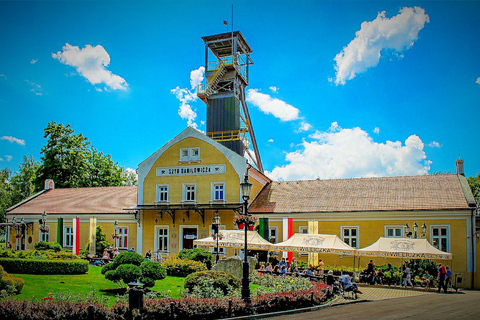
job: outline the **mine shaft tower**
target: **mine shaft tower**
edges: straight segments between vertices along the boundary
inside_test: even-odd
[[[245,89],[248,85],[249,73],[249,67],[253,62],[250,57],[252,51],[240,31],[231,32],[202,37],[205,44],[205,83],[198,85],[197,96],[207,104],[207,135],[235,152],[243,156],[247,153],[259,171],[264,172],[245,98]],[[209,61],[209,51],[214,55]],[[250,143],[253,152],[250,149]]]

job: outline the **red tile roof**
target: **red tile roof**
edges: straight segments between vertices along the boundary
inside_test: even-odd
[[[291,213],[379,211],[418,210],[469,209],[469,204],[463,191],[460,179],[457,175],[432,175],[397,177],[365,178],[324,180],[275,181],[266,186],[259,194],[251,205],[249,211],[253,213]]]
[[[136,207],[137,201],[137,186],[126,186],[124,187],[107,187],[87,188],[53,189],[45,191],[25,202],[8,209],[6,213],[10,215],[17,214],[40,214],[45,211],[48,214],[111,214],[127,213],[126,208]]]

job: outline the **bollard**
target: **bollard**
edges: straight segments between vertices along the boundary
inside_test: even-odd
[[[143,309],[143,290],[139,287],[144,285],[142,284],[144,283],[139,283],[137,280],[136,282],[128,283],[129,289],[129,308],[130,310],[137,309]]]
[[[232,316],[232,299],[229,299],[228,302],[228,317],[231,318]]]
[[[175,318],[175,306],[176,308],[175,302],[170,302],[170,314],[172,319]]]
[[[94,307],[91,303],[87,308],[87,313],[88,319],[93,319],[94,317]]]

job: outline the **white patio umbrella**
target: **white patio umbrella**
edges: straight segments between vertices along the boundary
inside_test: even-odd
[[[369,246],[356,251],[357,256],[377,257],[394,258],[421,259],[431,259],[452,260],[452,254],[440,250],[431,245],[426,239],[393,238],[380,237],[376,242]]]
[[[245,239],[245,231],[241,230],[220,230],[219,233],[218,246],[225,248],[235,248],[244,249]],[[249,250],[263,250],[268,251],[272,245],[271,243],[264,239],[255,231],[247,231],[247,246]],[[217,239],[213,237],[208,237],[202,239],[194,240],[194,245],[201,247],[217,247]]]
[[[348,245],[337,236],[328,234],[310,234],[296,233],[286,241],[272,245],[270,250],[275,251],[293,251],[298,252],[321,253],[328,253],[342,255],[353,255],[356,249]]]

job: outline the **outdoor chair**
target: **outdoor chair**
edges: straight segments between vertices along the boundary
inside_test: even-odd
[[[345,297],[346,294],[347,298],[356,299],[357,299],[357,294],[354,289],[355,289],[353,285],[349,286],[350,287],[345,288],[342,282],[340,282],[341,287],[342,297],[346,298]]]

